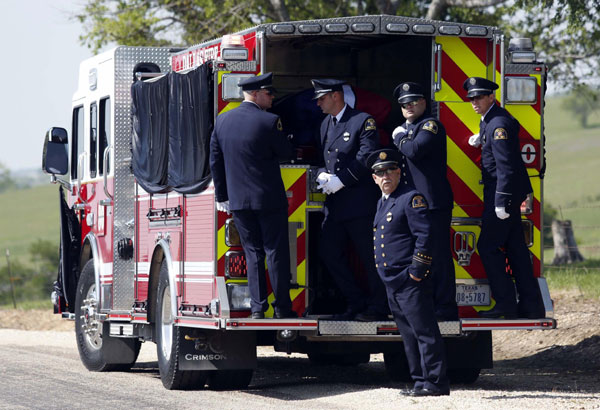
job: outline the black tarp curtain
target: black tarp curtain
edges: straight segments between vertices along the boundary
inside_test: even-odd
[[[205,64],[185,74],[181,74],[173,72],[153,82],[136,81],[132,86],[133,114],[132,151],[132,168],[138,183],[149,193],[159,193],[174,190],[181,193],[191,194],[201,192],[210,182],[210,174],[208,158],[210,137],[213,125],[212,78],[210,68]]]

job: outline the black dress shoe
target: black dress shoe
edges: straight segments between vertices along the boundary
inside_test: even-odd
[[[273,317],[276,319],[294,318],[298,318],[298,316],[296,312],[292,310],[284,311],[280,311],[276,310]]]
[[[493,309],[486,311],[481,311],[478,313],[480,318],[495,319],[514,319],[518,318],[516,313],[506,312],[501,310],[494,307]]]
[[[399,391],[399,394],[405,396],[413,396],[416,390],[417,389],[412,388],[410,389],[403,389]]]
[[[253,319],[264,319],[265,317],[264,313],[262,312],[252,312],[251,317]]]
[[[389,319],[387,315],[382,313],[376,312],[368,309],[355,315],[354,320],[366,322],[377,321],[388,321]]]
[[[354,320],[357,314],[365,308],[361,306],[362,307],[349,307],[345,312],[333,315],[332,319],[335,320],[343,320],[347,321]]]
[[[424,388],[424,389],[413,390],[413,393],[409,396],[416,397],[437,396],[441,396],[448,395],[450,394],[449,390],[433,390]]]
[[[519,318],[534,319],[544,319],[546,316],[544,311],[539,311],[541,312],[519,312],[518,316]]]

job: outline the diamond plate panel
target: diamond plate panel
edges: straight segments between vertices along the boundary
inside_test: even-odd
[[[135,65],[140,62],[152,62],[157,64],[163,72],[168,72],[170,68],[170,56],[167,48],[123,47],[115,49],[114,60],[115,83],[114,106],[115,113],[114,126],[114,196],[113,275],[113,310],[122,311],[131,311],[134,301],[135,258],[124,260],[119,257],[117,243],[124,238],[133,238],[135,244],[134,229],[135,214],[134,197],[135,180],[131,170],[131,156],[130,143],[132,126],[131,111],[131,96],[130,89],[133,79],[133,70]]]
[[[353,321],[335,321],[319,320],[319,335],[378,335],[378,328],[396,328],[396,323],[392,321],[364,322]],[[441,335],[459,335],[461,332],[459,321],[453,321],[449,322],[438,322]]]

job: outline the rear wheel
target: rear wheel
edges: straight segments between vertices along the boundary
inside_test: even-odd
[[[391,380],[397,382],[401,382],[408,383],[412,382],[412,378],[410,372],[405,352],[395,352],[393,353],[384,353],[384,362],[387,373]]]
[[[480,374],[481,369],[477,368],[450,368],[447,372],[450,383],[457,384],[471,384],[475,382],[478,378]]]
[[[322,365],[330,365],[353,366],[370,362],[370,353],[355,353],[337,354],[317,352],[312,352],[308,353],[308,357],[311,363]]]
[[[98,293],[96,287],[93,260],[89,260],[85,265],[81,273],[77,287],[75,306],[75,329],[78,348],[81,360],[87,369],[93,371],[129,370],[135,362],[139,353],[141,344],[139,340],[126,338],[117,338],[109,336],[109,324],[98,320],[97,315],[99,307]]]
[[[208,371],[188,370],[185,371],[180,369],[179,359],[181,335],[180,328],[175,325],[174,317],[171,306],[172,302],[170,286],[166,261],[162,261],[158,286],[156,312],[156,337],[159,371],[164,387],[170,390],[186,390],[203,388],[208,375]]]
[[[208,377],[208,387],[213,390],[238,390],[247,388],[253,376],[253,369],[245,369],[235,370],[221,370],[211,371]]]

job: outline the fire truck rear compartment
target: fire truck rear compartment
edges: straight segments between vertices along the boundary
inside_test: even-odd
[[[392,92],[400,82],[413,81],[425,85],[427,94],[432,80],[432,37],[418,36],[354,36],[323,36],[306,38],[268,39],[267,43],[265,71],[272,71],[274,75],[274,85],[277,90],[277,96],[282,97],[311,88],[311,78],[333,78],[344,79],[351,85],[377,94],[391,103],[391,110],[386,122],[377,124],[378,128],[390,135],[395,127],[404,121],[398,104],[392,100]],[[308,231],[308,288],[307,313],[311,315],[325,315],[343,312],[346,307],[344,298],[320,260],[319,252],[320,230],[324,215],[320,212],[309,212],[307,217]],[[367,284],[364,268],[351,243],[345,244],[352,273],[360,285],[366,288]],[[299,161],[318,166],[317,156],[312,157],[308,156]],[[311,124],[314,133],[318,133],[318,124]],[[316,141],[319,135],[314,135]]]
[[[323,36],[306,38],[268,39],[267,46],[265,71],[272,71],[274,75],[274,85],[278,92],[278,96],[303,90],[311,87],[310,78],[334,78],[346,80],[349,84],[372,92],[392,102],[392,110],[388,118],[387,124],[378,124],[379,128],[392,129],[403,121],[400,107],[392,98],[392,92],[400,82],[413,81],[422,84],[425,88],[425,95],[429,94],[432,81],[432,38],[428,36],[353,36]]]

